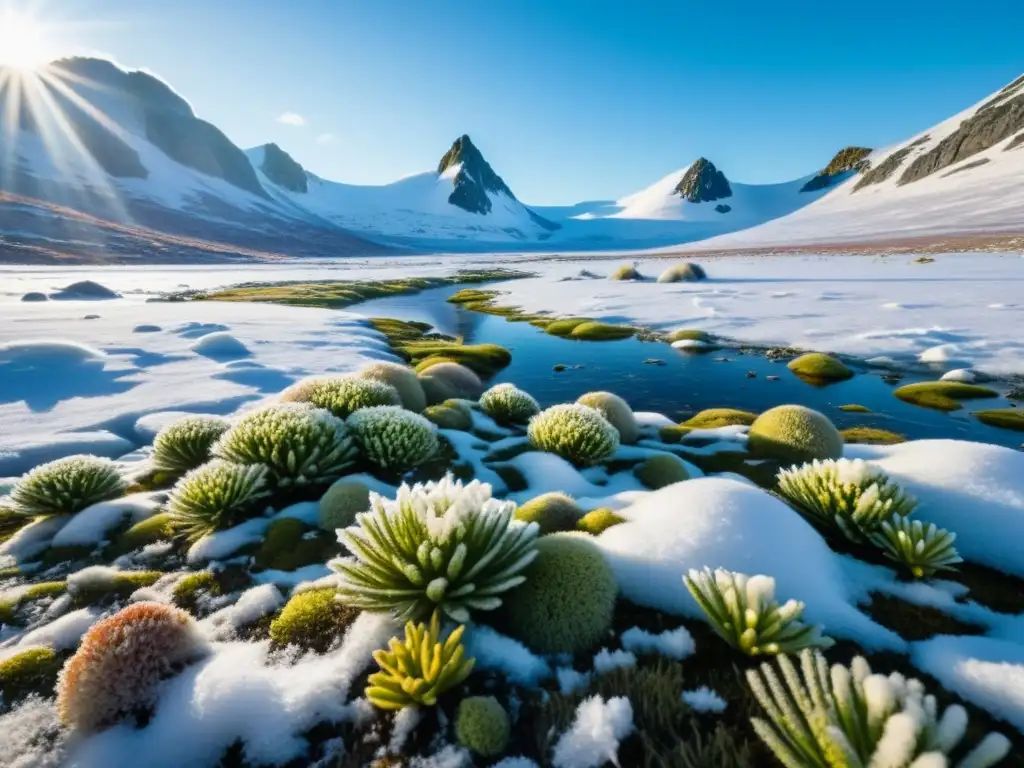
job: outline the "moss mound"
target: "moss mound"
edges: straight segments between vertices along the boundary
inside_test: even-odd
[[[863,414],[871,413],[870,409],[864,406],[857,404],[848,404],[844,405],[838,406],[839,410],[846,412],[857,413],[865,413]]]
[[[617,281],[632,281],[642,279],[642,276],[634,266],[630,265],[622,265],[615,270],[609,275],[609,279]]]
[[[504,599],[504,613],[509,631],[534,651],[542,654],[587,651],[605,639],[611,626],[617,592],[615,579],[601,552],[584,533],[556,533],[540,538],[537,543],[538,556],[526,571],[526,582],[507,593]]]
[[[665,453],[649,457],[634,469],[634,475],[649,489],[656,490],[678,482],[689,480],[689,474],[683,461],[672,454]]]
[[[715,429],[723,427],[740,425],[745,426],[751,426],[757,418],[757,414],[742,410],[727,408],[714,408],[701,411],[680,425],[692,429]]]
[[[893,394],[905,402],[919,406],[947,412],[957,410],[961,408],[960,400],[997,397],[998,393],[986,387],[959,382],[945,381],[923,382],[903,386],[895,390]]]
[[[544,327],[546,333],[558,336],[568,336],[579,326],[587,323],[594,322],[589,318],[576,317],[559,319],[547,323]]]
[[[551,492],[536,497],[518,507],[515,516],[517,520],[537,523],[542,535],[563,531],[569,531],[574,530],[578,521],[583,515],[583,511],[572,498],[562,492]]]
[[[392,387],[397,391],[403,407],[414,412],[421,412],[426,406],[426,398],[421,385],[414,371],[407,366],[396,363],[383,361],[370,364],[361,369],[358,375],[363,378],[379,381]]]
[[[321,529],[328,532],[333,532],[338,529],[347,527],[353,524],[357,514],[368,510],[370,506],[369,496],[370,492],[366,486],[360,483],[343,479],[333,484],[321,498],[319,503],[318,522]]]
[[[796,358],[789,363],[787,367],[797,375],[802,378],[814,381],[826,382],[847,380],[854,376],[855,372],[839,360],[826,354],[818,353],[807,353]]]
[[[33,584],[15,598],[0,600],[0,623],[12,626],[19,626],[24,623],[19,615],[19,610],[30,603],[41,599],[60,596],[66,591],[66,583],[62,581],[52,581]]]
[[[469,431],[472,427],[472,419],[470,406],[463,400],[451,399],[438,404],[427,407],[423,412],[423,416],[442,429],[450,429],[462,431]]]
[[[452,362],[443,362],[432,366],[418,376],[428,403],[433,404],[441,403],[451,399],[465,399],[476,400],[482,393],[484,389],[480,379],[474,371],[458,363]]]
[[[840,431],[845,444],[863,444],[886,445],[905,443],[907,438],[903,435],[886,430],[865,426],[855,426]]]
[[[973,414],[982,422],[990,426],[1011,430],[1024,432],[1024,413],[1021,409],[1008,408],[1006,409],[994,409],[978,411]]]
[[[77,607],[82,607],[105,604],[116,601],[128,599],[132,593],[141,588],[150,586],[165,574],[159,571],[123,571],[106,579],[80,587],[72,592],[73,604]]]
[[[628,326],[592,321],[575,326],[569,338],[587,341],[605,341],[626,339],[632,337],[636,332],[635,328]]]
[[[815,459],[836,459],[842,456],[843,437],[826,416],[814,410],[798,405],[783,405],[769,410],[759,416],[750,427],[748,444],[751,451],[756,456],[800,463],[811,461]]]
[[[511,361],[511,354],[507,348],[494,344],[463,345],[455,342],[432,340],[413,341],[399,347],[397,351],[409,356],[411,362],[417,366],[430,358],[441,358],[446,361],[458,363],[472,370],[479,375],[488,377],[508,366]]]
[[[710,334],[703,330],[691,329],[680,329],[670,332],[665,340],[671,343],[684,340],[707,342],[711,342],[713,338]]]
[[[200,600],[203,596],[216,597],[222,594],[222,589],[214,574],[208,571],[200,571],[185,576],[176,583],[172,593],[172,601],[174,605],[195,614]]]
[[[332,588],[310,590],[294,595],[270,625],[270,636],[272,643],[278,647],[293,646],[321,653],[328,651],[342,636],[347,628],[358,615],[359,611],[343,604],[336,599],[336,591]]]
[[[28,649],[0,661],[0,692],[4,705],[8,706],[32,694],[47,696],[53,692],[63,661],[53,649],[48,647],[40,647]]]
[[[690,262],[684,262],[668,268],[661,273],[656,281],[659,283],[673,283],[683,281],[694,281],[706,279],[707,276],[705,270],[698,264]]]
[[[635,444],[640,437],[640,429],[632,410],[624,399],[610,392],[598,391],[585,394],[578,398],[577,403],[591,407],[599,411],[612,426],[618,430],[621,444]]]
[[[500,703],[493,697],[474,696],[461,700],[456,715],[455,729],[459,744],[484,757],[494,757],[503,753],[507,748],[511,729],[508,715]]]
[[[135,551],[158,541],[165,541],[173,538],[174,534],[172,523],[172,516],[168,513],[159,513],[136,524],[120,535],[112,544],[108,553],[116,556]]]
[[[333,548],[331,535],[323,531],[315,531],[296,518],[283,518],[273,522],[269,527],[264,540],[255,554],[255,563],[257,567],[272,570],[293,571],[299,568],[325,561]]]
[[[594,536],[599,535],[609,528],[615,525],[626,522],[626,519],[617,514],[615,511],[609,508],[601,508],[589,511],[578,520],[576,526],[577,530],[587,533]]]

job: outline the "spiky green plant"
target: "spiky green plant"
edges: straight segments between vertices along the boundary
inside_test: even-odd
[[[540,412],[540,407],[538,403],[531,395],[509,383],[502,383],[492,387],[481,395],[479,402],[482,410],[496,422],[503,425],[526,424],[530,418]]]
[[[436,456],[439,446],[435,425],[422,416],[397,406],[378,406],[363,409],[352,414],[347,423],[365,457],[378,467],[405,471],[420,466]]]
[[[178,481],[171,491],[167,505],[171,524],[184,532],[190,539],[195,540],[214,531],[232,527],[257,512],[256,502],[268,495],[266,484],[267,469],[262,464],[241,465],[219,460],[214,460],[188,473]]]
[[[400,405],[401,400],[396,388],[377,380],[352,376],[317,377],[301,394],[299,400],[327,410],[339,418],[345,419],[358,410],[375,406]]]
[[[812,462],[780,471],[778,478],[778,493],[813,524],[826,530],[837,532],[850,541],[861,543],[867,542],[883,521],[894,515],[906,517],[914,512],[917,502],[882,471],[861,459],[813,460]]]
[[[116,464],[108,459],[90,455],[73,455],[38,466],[20,478],[10,492],[8,506],[15,511],[26,516],[43,516],[61,514],[74,514],[93,504],[121,496],[128,487]]]
[[[392,611],[400,620],[420,619],[438,607],[455,621],[468,622],[471,610],[492,610],[502,605],[501,594],[525,581],[524,571],[537,555],[538,526],[514,520],[515,504],[491,499],[491,487],[476,480],[464,486],[449,474],[440,481],[401,487],[394,502],[371,493],[371,510],[357,515],[356,524],[339,532],[339,538],[354,556],[333,561],[330,565],[343,575],[339,592],[347,604],[373,611]]]
[[[620,440],[618,431],[597,409],[581,404],[562,404],[548,408],[531,419],[528,428],[528,438],[531,445],[539,450],[554,453],[579,466],[594,464],[611,456],[618,450]]]
[[[687,589],[710,620],[713,629],[732,646],[748,655],[776,654],[793,652],[810,647],[828,648],[835,643],[832,639],[822,635],[820,626],[806,626],[799,619],[805,604],[792,599],[780,606],[775,600],[775,579],[760,574],[752,577],[722,569],[705,568],[701,571],[691,569],[684,579]]]
[[[782,680],[768,663],[747,672],[748,683],[770,719],[751,718],[756,733],[786,768],[937,768],[948,765],[945,757],[961,744],[967,729],[967,713],[960,705],[951,705],[940,715],[935,697],[926,694],[923,684],[894,672],[888,676],[873,673],[862,656],[854,659],[850,668],[836,664],[830,670],[822,654],[805,649],[800,656],[802,678],[788,657],[779,655],[777,661]],[[999,733],[990,733],[956,765],[960,768],[987,768],[999,762],[1010,751],[1010,742]]]
[[[222,436],[212,451],[215,456],[238,464],[266,466],[268,484],[282,487],[328,483],[342,475],[354,462],[356,449],[344,422],[325,410],[303,403],[288,403],[272,405],[246,414]]]
[[[204,415],[196,415],[185,417],[168,424],[157,433],[153,444],[152,463],[157,470],[181,475],[201,465],[210,459],[212,447],[230,426],[229,422],[221,417]]]
[[[407,622],[405,628],[405,643],[398,637],[390,639],[389,650],[376,650],[373,656],[382,671],[370,675],[365,693],[368,700],[379,709],[396,710],[415,705],[434,706],[439,695],[463,682],[469,675],[475,663],[475,659],[465,659],[465,650],[461,640],[466,626],[460,625],[442,642],[440,622],[440,612],[435,610],[429,624]]]
[[[954,545],[956,534],[919,520],[911,520],[899,515],[894,515],[881,523],[879,530],[872,534],[871,541],[880,548],[886,557],[905,566],[915,578],[927,578],[942,570],[956,570],[955,565],[963,561]]]

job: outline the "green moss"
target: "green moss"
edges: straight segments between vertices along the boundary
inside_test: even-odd
[[[770,409],[759,416],[751,426],[748,435],[748,445],[751,453],[758,457],[771,458],[794,463],[801,463],[817,459],[835,459],[842,455],[843,438],[827,417],[817,411],[797,405],[784,405]]]
[[[840,410],[845,412],[860,413],[871,413],[871,410],[864,406],[856,404],[849,404],[838,406]]]
[[[46,696],[53,692],[63,661],[53,649],[48,647],[27,649],[0,662],[0,695],[5,706],[9,706],[31,694]]]
[[[222,595],[221,587],[214,574],[208,571],[200,571],[184,577],[176,583],[172,593],[172,601],[176,606],[192,613],[196,613],[199,600],[204,594],[213,597]]]
[[[586,513],[577,522],[576,529],[588,533],[595,536],[599,535],[609,528],[615,525],[626,522],[626,519],[622,517],[609,508],[599,508]]]
[[[689,474],[682,460],[671,454],[665,453],[652,456],[645,460],[634,469],[634,474],[643,485],[653,491],[689,479]]]
[[[19,609],[31,602],[39,599],[58,596],[66,592],[66,583],[62,581],[36,583],[30,586],[16,597],[0,601],[0,623],[15,626],[22,623],[19,619]]]
[[[312,529],[296,518],[286,518],[277,519],[269,526],[264,540],[255,554],[255,565],[260,568],[271,570],[293,571],[299,568],[318,563],[323,563],[329,556],[334,548],[334,538],[326,532]]]
[[[421,339],[432,326],[428,324],[411,321],[406,321],[389,318],[370,318],[370,324],[376,330],[386,336],[391,346],[395,347],[401,343]]]
[[[1017,431],[1024,431],[1024,413],[1022,410],[1011,408],[1005,409],[994,409],[978,411],[973,414],[983,423],[990,426]]]
[[[0,507],[0,543],[6,542],[9,539],[22,528],[32,522],[32,518],[18,513],[13,510],[2,507]]]
[[[142,548],[155,542],[168,540],[173,538],[174,532],[171,522],[172,518],[169,513],[160,513],[138,523],[134,525],[115,539],[105,553],[108,556],[116,557]]]
[[[337,592],[332,588],[310,590],[294,595],[270,625],[270,637],[274,645],[281,647],[293,645],[303,649],[324,653],[341,638],[347,628],[358,615],[359,611],[343,604],[336,599]]]
[[[961,408],[960,400],[982,398],[997,397],[998,393],[986,387],[959,382],[945,381],[923,382],[903,386],[895,390],[893,394],[905,402],[924,407],[942,411],[954,411]]]
[[[577,325],[571,332],[570,337],[577,340],[594,341],[619,340],[632,337],[636,332],[635,328],[628,326],[591,321]]]
[[[546,333],[557,336],[569,336],[575,328],[586,323],[594,322],[589,318],[577,317],[558,319],[550,322],[544,328]]]
[[[452,357],[445,355],[435,355],[418,361],[413,368],[414,372],[418,374],[428,370],[435,365],[446,363],[450,363],[459,364],[459,361]]]
[[[39,560],[46,566],[51,566],[67,562],[73,562],[88,559],[96,547],[92,546],[81,545],[77,546],[61,546],[51,547],[44,551]]]
[[[715,429],[723,427],[740,425],[749,427],[756,420],[757,414],[742,410],[727,408],[714,408],[703,410],[679,425],[691,429]]]
[[[442,429],[450,429],[462,431],[469,431],[472,427],[472,420],[470,408],[461,400],[448,400],[442,403],[428,407],[423,412],[423,416]]]
[[[574,530],[578,521],[583,515],[583,511],[572,498],[562,492],[552,492],[535,497],[518,508],[514,517],[518,520],[537,523],[542,535],[562,531],[569,531]]]
[[[712,342],[712,336],[705,331],[694,329],[680,329],[670,332],[666,338],[667,342],[672,343],[683,340],[689,340],[707,342]]]
[[[455,728],[459,743],[464,747],[484,757],[495,757],[502,754],[508,746],[510,733],[510,720],[504,708],[494,697],[475,696],[464,699],[460,702],[456,715]]]
[[[370,492],[368,487],[358,482],[342,479],[332,485],[320,499],[318,509],[318,523],[321,529],[329,533],[334,533],[337,529],[346,528],[355,522],[356,515],[369,510],[370,506],[369,496]]]
[[[681,443],[684,438],[693,430],[693,428],[679,425],[666,427],[659,428],[659,440],[664,443],[672,445]]]
[[[454,304],[461,304],[490,301],[496,298],[499,294],[498,292],[467,288],[460,290],[448,298],[447,301]]]
[[[891,445],[906,442],[906,436],[886,430],[865,426],[854,426],[841,431],[844,442],[848,444],[858,444]]]
[[[829,382],[850,379],[855,375],[854,371],[837,359],[828,355],[820,353],[807,353],[796,358],[788,363],[788,368],[800,377],[815,382]]]
[[[0,580],[20,577],[24,575],[20,567],[16,566],[12,566],[4,569],[0,569]]]
[[[430,358],[442,358],[447,362],[455,362],[465,366],[482,376],[490,376],[508,366],[512,358],[511,353],[504,347],[494,344],[467,345],[440,340],[415,340],[399,346],[398,350],[409,357],[410,362],[416,365]],[[417,373],[421,371],[417,366]]]
[[[165,574],[159,571],[121,571],[109,581],[78,588],[73,594],[73,605],[78,608],[111,602],[125,599],[138,589],[150,586]]]

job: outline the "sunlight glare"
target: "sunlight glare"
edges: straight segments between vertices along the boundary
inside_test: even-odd
[[[0,10],[0,66],[9,66],[25,70],[32,70],[46,63],[48,50],[42,25],[29,15],[8,8]]]

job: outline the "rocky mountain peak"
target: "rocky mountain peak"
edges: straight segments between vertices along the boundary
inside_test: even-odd
[[[305,169],[275,143],[270,143],[263,146],[263,161],[259,169],[276,185],[296,193],[305,194],[308,190],[308,182]]]
[[[709,202],[733,196],[731,188],[725,175],[711,162],[702,156],[693,163],[680,180],[673,191],[691,203]]]
[[[487,193],[503,194],[513,200],[517,200],[511,190],[490,166],[468,135],[461,135],[452,145],[442,158],[438,166],[438,173],[443,173],[456,166],[461,166],[453,178],[453,189],[448,202],[472,213],[485,214],[490,212],[492,203]]]
[[[873,150],[869,148],[854,146],[848,146],[836,153],[825,168],[820,171],[801,188],[799,192],[809,192],[826,188],[846,178],[851,171],[862,173],[868,169],[870,162],[866,158]]]

